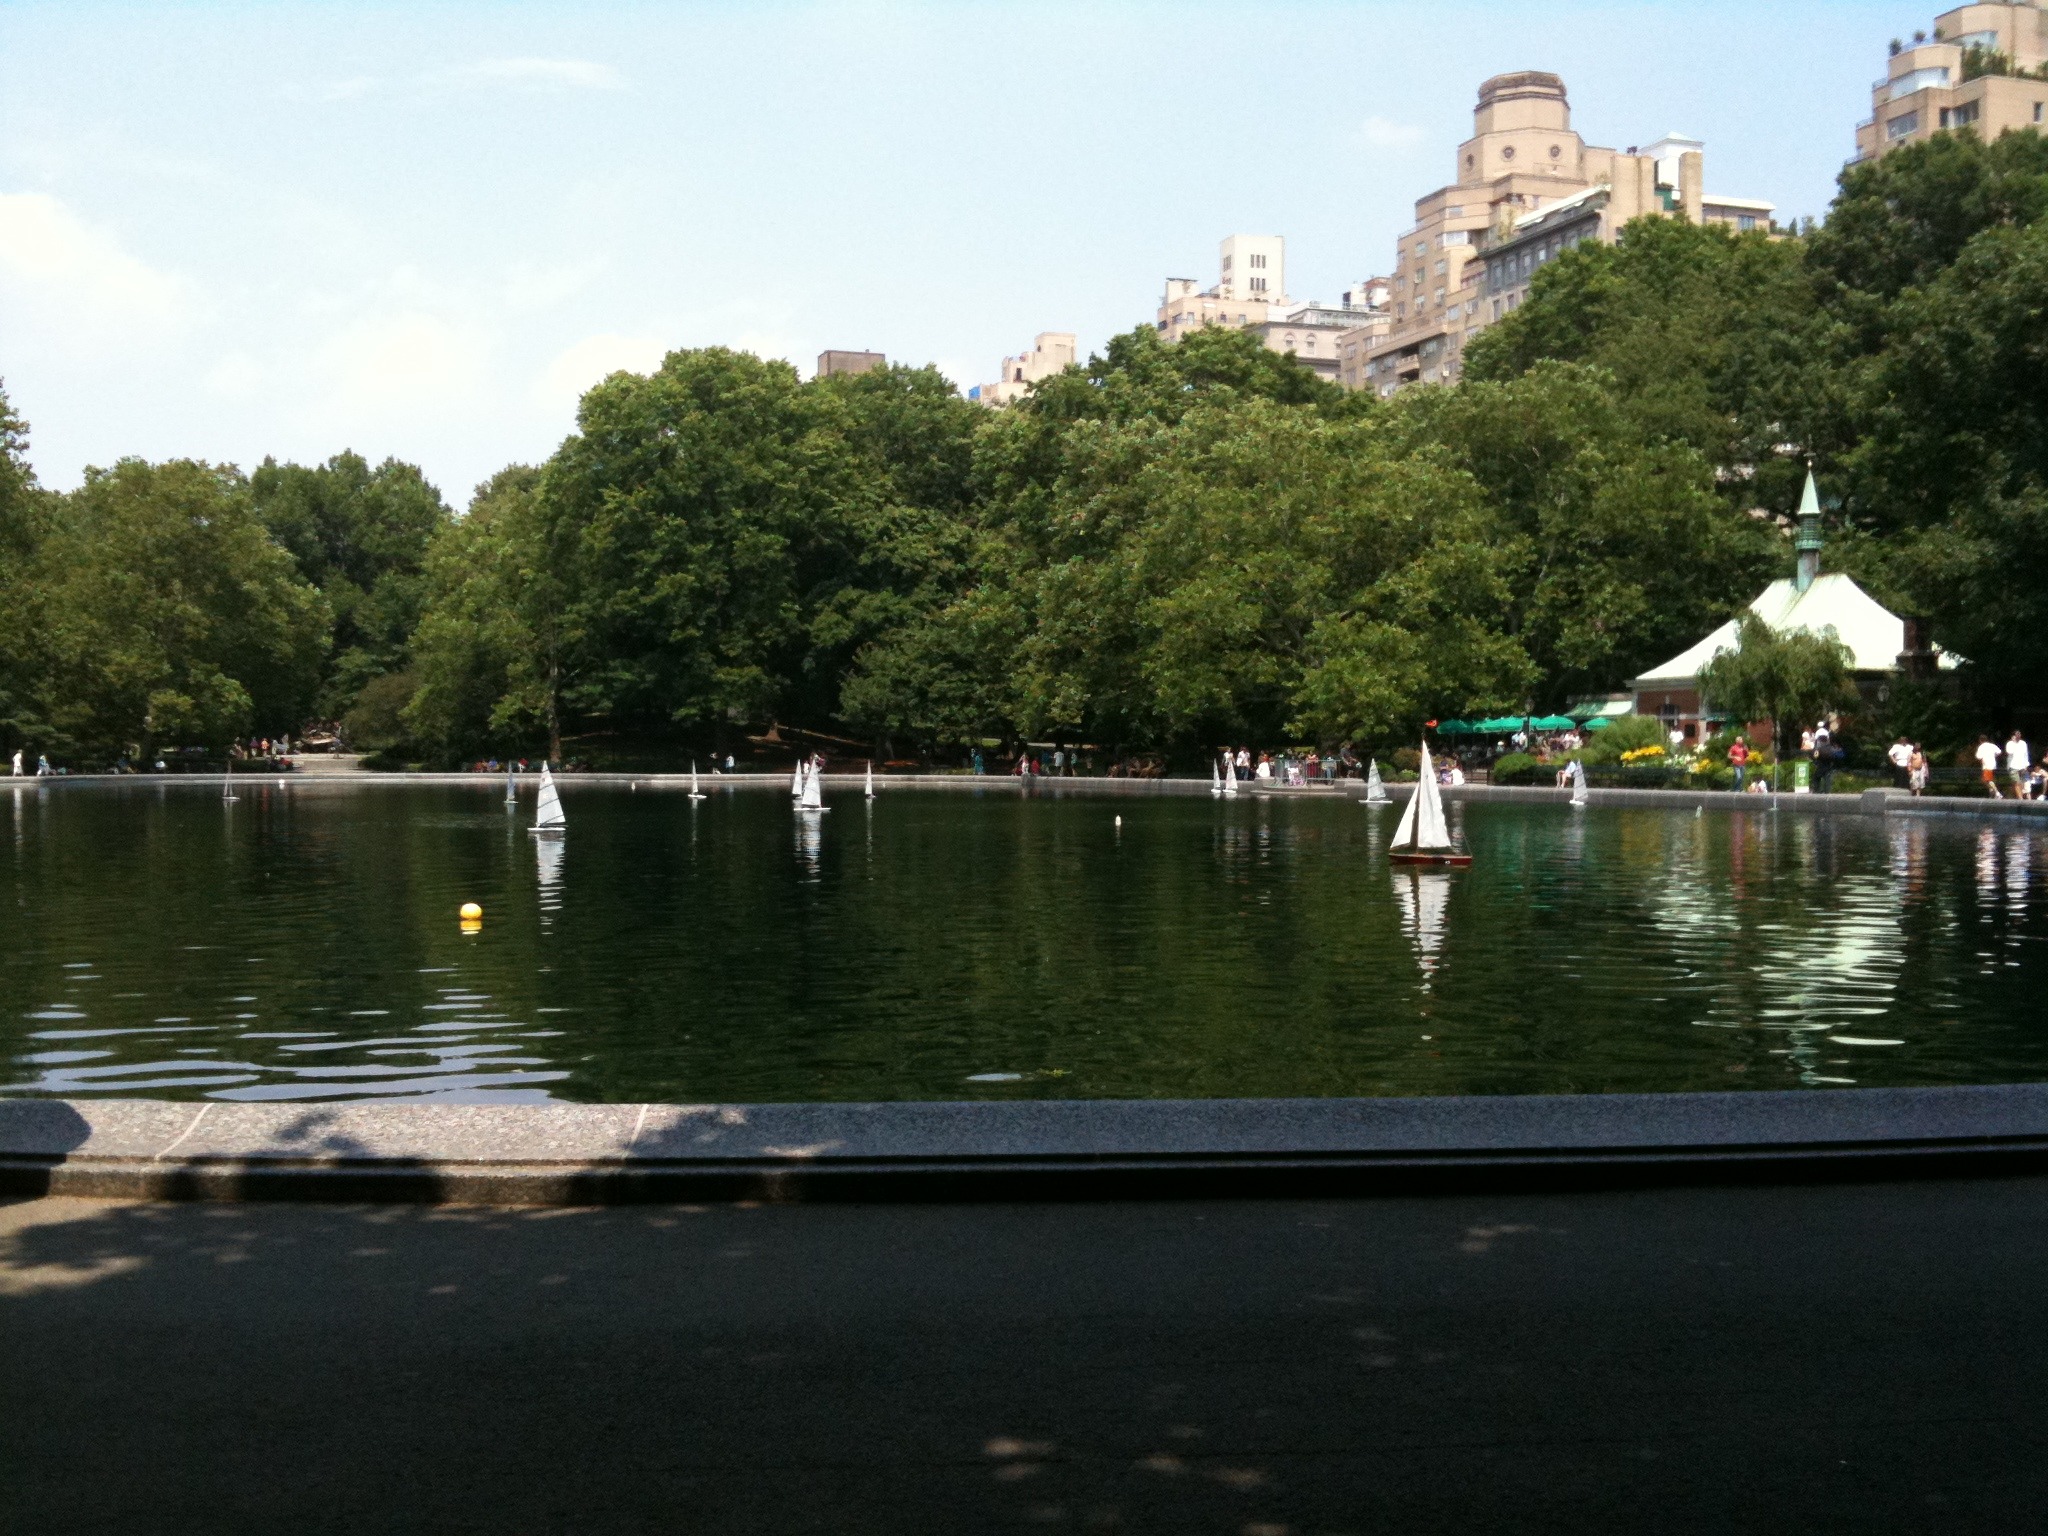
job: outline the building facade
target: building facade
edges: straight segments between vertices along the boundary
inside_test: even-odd
[[[1059,373],[1077,362],[1077,336],[1073,333],[1039,333],[1028,353],[1004,359],[999,380],[969,389],[969,398],[991,406],[1004,406],[1025,395],[1038,382]]]
[[[1872,84],[1872,117],[1857,125],[1854,163],[1879,157],[1903,145],[1924,140],[1936,132],[1969,128],[1988,141],[2012,129],[2033,127],[2048,131],[2048,81],[2024,76],[2048,63],[2048,14],[2036,0],[2015,0],[2011,3],[1965,5],[1937,16],[1931,38],[1920,36],[1909,46],[1895,42],[1885,76]]]
[[[886,355],[876,352],[841,350],[827,350],[817,356],[817,377],[862,373],[887,366]]]
[[[1535,271],[1565,249],[1589,239],[1611,241],[1628,221],[1648,214],[1727,224],[1735,229],[1770,228],[1773,205],[1758,200],[1709,196],[1703,191],[1704,144],[1674,133],[1645,149],[1615,150],[1588,145],[1572,128],[1567,88],[1559,77],[1538,71],[1489,78],[1479,89],[1473,136],[1458,148],[1457,180],[1416,202],[1416,223],[1398,242],[1391,286],[1392,318],[1386,333],[1364,349],[1354,386],[1386,395],[1412,384],[1450,382],[1459,377],[1470,336],[1518,306]]]
[[[1388,321],[1389,285],[1385,279],[1365,279],[1351,286],[1336,305],[1290,299],[1285,289],[1285,243],[1283,237],[1234,235],[1220,243],[1218,282],[1204,290],[1194,278],[1168,278],[1156,317],[1156,328],[1163,341],[1176,342],[1193,330],[1213,326],[1252,331],[1269,350],[1291,355],[1318,375],[1334,381],[1340,380],[1345,341],[1382,334]]]

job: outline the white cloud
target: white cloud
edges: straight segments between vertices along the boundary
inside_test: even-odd
[[[445,72],[437,78],[453,85],[506,85],[522,89],[546,91],[581,90],[623,91],[627,84],[618,71],[608,65],[585,60],[524,57],[482,61]]]
[[[532,390],[536,402],[550,407],[573,406],[587,389],[616,371],[647,373],[657,367],[669,349],[665,344],[652,338],[603,333],[583,338],[562,351],[546,365]]]
[[[361,320],[330,340],[319,352],[319,362],[331,380],[333,407],[348,413],[381,419],[420,415],[458,415],[473,409],[482,383],[490,345],[487,337],[429,314],[413,312]]]
[[[193,306],[189,285],[174,275],[160,272],[121,249],[115,238],[84,223],[59,200],[43,193],[0,194],[0,272],[28,294],[32,305],[54,309],[63,325],[107,331],[137,325],[167,329],[187,318]]]
[[[1364,144],[1374,148],[1407,148],[1419,144],[1424,139],[1424,131],[1420,126],[1398,123],[1382,117],[1374,116],[1366,120],[1360,127],[1358,136]]]

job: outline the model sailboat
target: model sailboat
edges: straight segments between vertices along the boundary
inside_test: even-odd
[[[1574,759],[1567,770],[1571,785],[1570,805],[1584,808],[1589,802],[1589,793],[1582,761]]]
[[[1237,780],[1232,756],[1226,751],[1224,758],[1223,781],[1223,794],[1227,797],[1233,797],[1238,793]]]
[[[821,792],[820,775],[815,763],[807,763],[804,767],[797,808],[801,813],[808,814],[823,813],[827,808],[823,806]]]
[[[807,775],[808,759],[800,757],[797,762],[791,789],[791,797],[795,800],[801,800]]]
[[[536,819],[529,832],[537,836],[559,836],[564,833],[566,824],[558,792],[548,764],[543,761]]]
[[[688,798],[692,801],[700,801],[706,798],[700,789],[697,765],[693,757]]]
[[[872,760],[868,760],[865,770],[864,793],[865,799],[872,801],[876,793],[874,783]]]
[[[1364,805],[1386,805],[1391,803],[1378,767],[1376,758],[1371,758],[1369,764]]]
[[[1455,848],[1445,818],[1433,765],[1425,742],[1421,747],[1418,783],[1397,827],[1388,855],[1394,863],[1463,866],[1472,863],[1471,855]]]
[[[1211,789],[1212,797],[1219,797],[1223,794],[1222,777],[1222,770],[1216,765],[1212,764],[1212,782]]]

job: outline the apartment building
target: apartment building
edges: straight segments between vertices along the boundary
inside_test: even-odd
[[[1027,394],[1035,383],[1059,373],[1077,361],[1077,337],[1075,333],[1048,333],[1036,335],[1032,348],[1025,354],[1004,358],[999,381],[970,388],[968,398],[990,406],[1004,406]]]
[[[1155,323],[1162,338],[1172,343],[1192,329],[1210,325],[1244,328],[1263,324],[1270,314],[1289,306],[1285,283],[1285,238],[1239,234],[1222,240],[1219,251],[1219,280],[1212,287],[1201,289],[1197,278],[1168,278]]]
[[[878,352],[834,349],[818,354],[816,373],[818,377],[863,373],[888,366],[886,356]]]
[[[1163,340],[1175,343],[1192,330],[1212,325],[1252,331],[1269,350],[1292,355],[1317,374],[1335,381],[1340,377],[1341,345],[1345,338],[1384,332],[1389,288],[1385,279],[1365,279],[1346,289],[1337,305],[1290,299],[1285,288],[1285,243],[1283,237],[1234,235],[1220,243],[1218,282],[1204,290],[1194,278],[1167,278],[1155,325]]]
[[[1646,214],[1725,224],[1739,230],[1771,227],[1774,205],[1760,200],[1707,195],[1703,187],[1704,144],[1674,133],[1645,148],[1621,151],[1589,145],[1573,129],[1565,83],[1553,73],[1522,72],[1491,78],[1480,87],[1472,137],[1458,148],[1457,180],[1416,202],[1416,224],[1399,239],[1392,285],[1393,318],[1389,331],[1367,349],[1352,387],[1372,388],[1385,397],[1413,383],[1451,382],[1461,374],[1465,347],[1473,335],[1519,305],[1535,272],[1562,251],[1589,239],[1612,241],[1627,222]]]
[[[1931,38],[1918,34],[1910,46],[1894,41],[1886,75],[1872,84],[1872,117],[1857,125],[1854,163],[1876,158],[1904,144],[1921,141],[1942,130],[1970,128],[1988,141],[2012,129],[2033,127],[2048,131],[2048,80],[2027,77],[2048,65],[2048,13],[2037,0],[2013,0],[2009,3],[1964,5],[1936,17]]]

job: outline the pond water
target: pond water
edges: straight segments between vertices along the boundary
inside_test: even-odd
[[[1452,807],[1476,863],[1450,874],[1396,871],[1383,856],[1395,815],[1337,795],[1284,800],[893,789],[828,795],[829,815],[801,819],[780,789],[715,789],[699,804],[672,790],[569,784],[567,837],[550,847],[527,835],[533,790],[508,814],[499,783],[468,785],[246,784],[233,806],[202,786],[0,788],[0,1092],[251,1100],[375,1097],[699,1101],[1484,1094],[1995,1082],[2048,1078],[2048,838],[1968,821],[1483,805]],[[484,906],[481,932],[460,931],[462,902]]]

